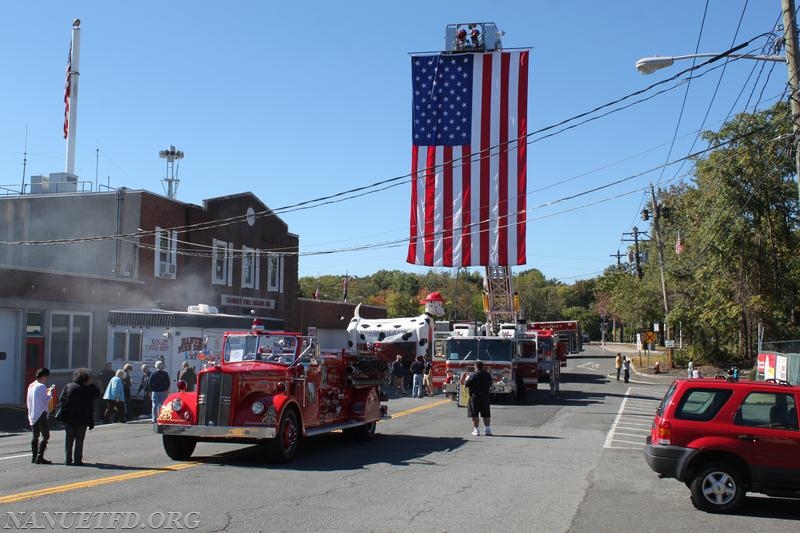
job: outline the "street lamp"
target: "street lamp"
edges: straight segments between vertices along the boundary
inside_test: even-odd
[[[786,29],[785,41],[786,47],[786,55],[764,55],[736,54],[730,53],[749,43],[745,43],[725,52],[717,54],[693,54],[677,56],[658,56],[641,58],[635,64],[637,70],[643,74],[650,74],[657,70],[671,66],[675,61],[689,59],[710,57],[708,64],[722,58],[749,59],[787,63],[789,83],[791,89],[790,98],[791,109],[793,118],[793,127],[795,147],[795,165],[798,178],[798,200],[800,204],[800,81],[798,77],[800,73],[800,68],[795,58],[797,46],[797,30],[794,15],[794,0],[784,0],[784,22]]]
[[[716,57],[720,58],[749,59],[778,62],[786,62],[786,57],[778,55],[761,55],[739,54],[723,54],[705,53],[703,54],[693,54],[677,56],[659,56],[640,58],[635,65],[637,70],[643,74],[650,74],[657,70],[669,67],[673,65],[675,61],[698,58],[712,58]]]

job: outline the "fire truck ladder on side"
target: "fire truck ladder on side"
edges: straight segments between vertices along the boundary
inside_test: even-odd
[[[504,266],[486,266],[486,291],[484,304],[488,327],[487,332],[497,334],[502,323],[516,323],[517,317],[513,292],[510,267]]]

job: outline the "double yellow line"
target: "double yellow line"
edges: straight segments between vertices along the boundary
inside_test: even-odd
[[[402,411],[395,414],[390,414],[392,418],[397,418],[429,409],[448,403],[452,403],[451,399],[444,399],[428,404],[426,404]]]
[[[120,475],[113,476],[57,486],[0,497],[0,504],[9,503],[13,503],[39,497],[81,489],[94,487],[128,480],[141,478],[172,471],[178,471],[197,466],[203,463],[192,462],[188,463],[181,463],[157,469],[147,469]]]
[[[4,496],[0,496],[0,504],[8,504],[50,495],[99,486],[171,472],[179,471],[199,466],[203,464],[202,462],[188,462],[155,469],[147,469],[129,473],[73,483],[67,484]],[[451,401],[446,399],[432,403],[422,405],[393,414],[391,418],[397,418],[436,407]]]

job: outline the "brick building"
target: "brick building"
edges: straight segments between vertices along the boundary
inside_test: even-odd
[[[65,384],[72,369],[81,366],[101,370],[112,347],[108,335],[109,310],[139,308],[185,311],[189,305],[208,304],[230,315],[254,315],[283,321],[285,329],[299,329],[297,235],[290,233],[286,224],[250,192],[204,200],[202,206],[185,203],[146,191],[123,189],[107,192],[39,194],[0,197],[0,403],[19,403],[36,367],[49,366],[53,383]],[[124,358],[135,361],[140,348],[129,346]]]

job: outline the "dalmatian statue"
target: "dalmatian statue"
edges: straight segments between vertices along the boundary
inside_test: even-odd
[[[349,337],[348,346],[352,348],[359,344],[405,342],[415,342],[417,355],[425,355],[431,339],[431,331],[433,330],[435,317],[444,316],[444,299],[439,291],[429,293],[425,299],[420,300],[420,305],[425,305],[425,310],[420,316],[407,318],[385,319],[368,319],[360,317],[360,303],[355,309],[354,316],[351,320],[347,329]]]

